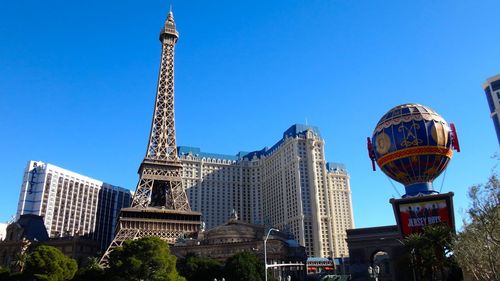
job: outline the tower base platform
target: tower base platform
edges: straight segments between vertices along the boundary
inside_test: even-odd
[[[133,240],[149,236],[155,236],[167,242],[168,244],[173,245],[176,239],[181,236],[186,237],[193,236],[199,231],[201,224],[201,213],[193,211],[181,211],[166,209],[159,207],[137,208],[131,207],[121,209],[118,227],[116,236],[99,262],[103,266],[107,266],[110,253],[117,247],[122,246],[123,242],[127,240]]]

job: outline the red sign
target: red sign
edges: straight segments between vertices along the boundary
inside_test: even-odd
[[[421,232],[424,226],[440,223],[445,223],[452,229],[454,229],[454,222],[452,200],[453,193],[448,193],[446,194],[442,194],[416,197],[397,199],[391,199],[399,227],[403,236],[406,236],[412,233]]]

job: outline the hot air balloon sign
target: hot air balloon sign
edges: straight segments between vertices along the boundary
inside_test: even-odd
[[[460,152],[459,143],[454,124],[449,124],[437,113],[428,107],[418,104],[403,104],[390,109],[378,122],[371,138],[367,139],[369,157],[372,161],[373,171],[376,163],[385,174],[394,180],[404,184],[405,192],[402,199],[391,199],[397,221],[403,235],[418,232],[426,225],[438,223],[444,223],[453,228],[454,227],[453,206],[452,201],[453,193],[439,194],[434,189],[432,183],[446,168],[453,155],[453,150]]]
[[[460,151],[454,124],[449,125],[441,116],[431,109],[419,104],[404,104],[395,107],[388,111],[379,121],[373,133],[372,138],[368,138],[368,146],[369,156],[375,169],[375,162],[386,175],[404,185],[406,193],[403,197],[411,196],[435,194],[432,183],[446,168],[453,154],[453,149]]]

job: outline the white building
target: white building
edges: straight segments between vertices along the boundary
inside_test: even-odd
[[[490,116],[493,121],[499,143],[500,145],[500,74],[490,78],[483,84],[483,88],[485,92],[488,103],[490,110]]]
[[[31,214],[43,216],[49,237],[72,236],[87,236],[100,242],[100,249],[105,249],[114,237],[117,219],[121,208],[130,206],[133,194],[127,189],[111,185],[50,164],[37,161],[29,161],[25,170],[17,210],[17,218],[23,214]]]
[[[338,164],[327,164],[324,157],[324,142],[316,127],[295,124],[285,131],[282,138],[273,147],[248,153],[241,152],[234,156],[200,152],[200,148],[186,147],[179,147],[179,155],[184,168],[184,183],[192,210],[202,212],[207,229],[224,223],[233,209],[238,213],[240,220],[252,223],[263,223],[290,231],[306,250],[309,256],[335,257],[348,256],[345,230],[354,227],[349,179],[346,168]]]
[[[8,224],[6,223],[0,223],[0,241],[3,241],[5,239],[6,231]]]

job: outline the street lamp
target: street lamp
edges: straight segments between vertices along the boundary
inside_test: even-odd
[[[376,265],[374,267],[370,266],[368,268],[368,272],[370,276],[370,278],[372,278],[376,281],[378,281],[378,276],[380,272],[380,267]]]
[[[264,252],[265,270],[265,281],[268,281],[267,274],[268,265],[267,262],[267,251],[266,244],[270,234],[273,231],[279,232],[279,230],[274,228],[270,228],[264,240]]]
[[[411,251],[411,263],[413,275],[413,281],[417,280],[416,279],[415,266],[415,248],[412,248]]]
[[[345,271],[344,261],[343,252],[341,255],[341,259],[342,269],[341,274],[344,275]]]

